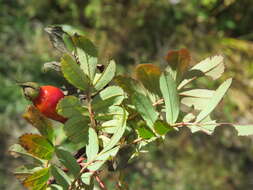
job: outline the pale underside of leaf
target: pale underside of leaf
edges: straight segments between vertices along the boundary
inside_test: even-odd
[[[185,78],[178,86],[178,90],[182,88],[192,81],[199,77],[204,76],[208,76],[212,78],[214,80],[218,79],[222,74],[224,71],[224,57],[220,55],[216,55],[216,56],[209,57],[192,67],[186,76],[186,80]]]
[[[99,148],[99,144],[97,135],[96,131],[92,128],[89,128],[88,133],[88,145],[87,143],[86,149],[87,161],[89,162],[94,159],[97,154],[98,154]]]
[[[208,102],[206,106],[199,114],[196,119],[196,122],[199,122],[209,115],[219,103],[222,99],[225,94],[230,86],[232,82],[232,79],[228,79],[219,86],[219,87],[215,92],[212,98]]]

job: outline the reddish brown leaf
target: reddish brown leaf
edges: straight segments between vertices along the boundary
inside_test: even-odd
[[[191,58],[189,51],[185,48],[181,48],[183,49],[177,50],[168,51],[166,58],[165,58],[168,63],[174,70],[178,70],[178,72],[182,75],[186,71],[190,64]]]

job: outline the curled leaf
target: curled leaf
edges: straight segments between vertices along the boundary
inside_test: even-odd
[[[52,141],[53,137],[53,130],[51,121],[49,120],[44,116],[41,113],[35,106],[29,105],[25,113],[23,114],[23,118],[25,119],[37,129],[41,134],[42,135],[48,138],[48,139]]]

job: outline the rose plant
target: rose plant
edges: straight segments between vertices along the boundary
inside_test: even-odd
[[[20,84],[23,89],[25,97],[33,103],[27,109],[23,116],[26,120],[38,130],[39,134],[24,134],[19,139],[19,143],[10,146],[10,152],[30,158],[30,163],[17,168],[14,173],[27,189],[37,190],[54,189],[72,190],[77,189],[93,189],[97,186],[103,189],[107,189],[100,176],[101,171],[106,170],[120,172],[122,168],[127,167],[127,163],[146,151],[146,145],[159,141],[164,141],[168,133],[176,130],[180,132],[179,128],[186,127],[193,132],[202,131],[211,135],[217,126],[226,125],[231,125],[238,131],[238,135],[248,135],[253,134],[253,125],[240,125],[228,123],[220,123],[212,119],[211,114],[222,99],[232,83],[232,78],[226,79],[216,90],[193,88],[192,82],[199,78],[204,77],[214,80],[218,79],[224,71],[224,58],[220,54],[207,58],[190,68],[191,58],[186,48],[175,51],[169,51],[165,58],[167,62],[166,68],[161,68],[153,64],[141,64],[136,67],[132,76],[116,75],[116,64],[112,59],[107,66],[99,64],[96,46],[87,38],[71,31],[65,30],[59,26],[51,26],[46,28],[53,45],[62,55],[61,60],[44,64],[44,70],[52,69],[63,77],[67,81],[63,87],[45,86],[40,86],[36,83],[28,82]],[[120,179],[115,184],[121,189],[126,189]],[[120,151],[124,153],[124,161],[120,163]],[[63,123],[57,126],[50,119]]]

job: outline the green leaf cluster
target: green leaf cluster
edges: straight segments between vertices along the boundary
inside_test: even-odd
[[[188,127],[193,132],[202,131],[208,134],[212,134],[216,127],[225,124],[212,119],[211,114],[220,102],[232,83],[232,79],[225,80],[216,90],[206,89],[191,89],[191,83],[201,77],[206,77],[215,80],[221,76],[224,70],[223,56],[217,55],[206,59],[190,68],[190,53],[185,49],[174,51],[169,51],[166,57],[167,65],[164,69],[152,64],[140,64],[135,69],[135,77],[123,76],[116,76],[116,64],[112,59],[101,71],[96,47],[89,39],[76,33],[72,34],[68,33],[58,26],[50,26],[47,30],[54,47],[63,54],[56,70],[64,79],[66,83],[64,87],[66,96],[58,102],[57,109],[58,113],[68,119],[59,129],[33,106],[29,106],[23,117],[38,130],[39,134],[24,134],[19,139],[19,144],[14,145],[9,149],[12,153],[22,155],[31,158],[32,163],[18,168],[15,174],[28,189],[38,190],[49,189],[65,189],[71,190],[83,188],[88,189],[94,189],[99,183],[99,171],[105,169],[104,165],[109,164],[117,165],[116,157],[120,157],[119,152],[131,146],[131,151],[125,155],[127,159],[125,164],[144,151],[144,147],[152,142],[165,140],[167,134],[182,127]],[[253,126],[233,125],[240,135],[248,135],[253,134]],[[117,170],[121,168],[117,166],[113,168]]]

